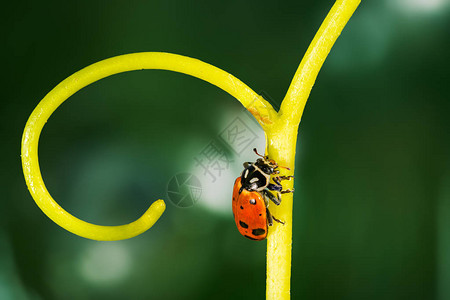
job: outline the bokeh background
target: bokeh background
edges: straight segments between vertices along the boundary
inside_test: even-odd
[[[75,1],[25,1],[4,3],[1,14],[3,66],[1,119],[0,299],[263,299],[265,295],[265,243],[248,241],[237,233],[231,212],[231,188],[244,160],[255,160],[251,147],[265,147],[261,129],[248,117],[239,102],[221,90],[201,80],[168,71],[140,71],[117,75],[100,81],[80,91],[60,107],[45,126],[40,143],[40,166],[48,189],[61,206],[83,220],[106,225],[120,225],[137,219],[156,198],[167,199],[167,184],[180,171],[198,175],[203,193],[194,206],[181,208],[167,201],[168,209],[151,230],[133,239],[116,242],[97,242],[75,236],[54,224],[37,208],[27,190],[21,170],[20,153],[21,134],[30,113],[47,92],[72,73],[92,63],[116,55],[145,51],[164,51],[191,56],[227,70],[279,106],[302,56],[334,1]],[[381,0],[362,3],[327,58],[312,91],[301,123],[297,148],[293,236],[292,299],[450,299],[450,6],[448,0]],[[220,134],[238,117],[258,138],[239,156],[219,141]],[[230,161],[215,182],[199,170],[195,159],[214,141]]]

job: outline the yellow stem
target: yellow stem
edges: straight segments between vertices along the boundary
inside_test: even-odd
[[[331,9],[315,36],[296,72],[282,104],[275,122],[266,130],[267,144],[266,154],[281,165],[291,167],[290,171],[282,175],[294,175],[295,155],[298,128],[305,105],[313,85],[323,63],[333,45],[351,16],[359,4],[361,0],[338,0]],[[274,224],[267,238],[267,269],[266,298],[270,300],[290,299],[291,256],[292,234],[292,218],[293,198],[292,194],[283,194],[282,203],[279,207],[271,207],[271,212],[278,218],[285,221],[285,225]],[[294,181],[289,181],[283,184],[283,188],[292,188]]]
[[[275,222],[271,229],[267,238],[267,272],[266,291],[267,299],[290,299],[291,254],[292,234],[292,224],[293,194],[289,193],[282,196],[282,204],[279,206],[270,206],[271,213],[277,218],[282,220],[286,223],[282,225]],[[295,166],[295,151],[297,136],[297,127],[280,127],[272,128],[267,134],[267,152],[270,158],[275,160],[281,166],[289,167],[290,171],[281,170],[282,175],[293,175]],[[283,182],[283,189],[293,189],[294,180]]]
[[[299,124],[305,106],[311,90],[315,82],[317,76],[325,60],[336,40],[361,1],[359,0],[337,0],[331,9],[315,36],[301,62],[294,76],[290,86],[280,107],[280,117],[286,121],[292,123],[292,125]]]

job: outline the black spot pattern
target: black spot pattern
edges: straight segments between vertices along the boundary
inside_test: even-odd
[[[239,221],[240,226],[244,228],[248,228],[248,225],[244,222],[243,221]]]
[[[252,232],[253,235],[257,236],[265,234],[265,229],[259,228],[255,229],[253,229]]]

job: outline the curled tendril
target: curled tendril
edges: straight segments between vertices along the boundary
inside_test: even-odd
[[[22,142],[22,162],[25,179],[32,197],[45,214],[57,224],[73,233],[86,238],[97,240],[119,240],[133,237],[149,229],[159,218],[165,210],[165,204],[163,200],[157,200],[150,207],[139,219],[127,225],[115,226],[101,226],[85,222],[75,217],[66,211],[51,197],[44,184],[38,163],[38,143],[40,134],[46,122],[53,112],[68,98],[82,88],[96,81],[111,75],[128,71],[147,69],[157,69],[168,70],[187,74],[207,81],[221,88],[239,100],[246,108],[259,107],[265,107],[266,109],[255,116],[262,126],[265,127],[266,116],[273,108],[261,97],[239,80],[230,74],[220,69],[196,59],[174,54],[154,52],[145,52],[118,56],[95,63],[75,73],[63,81],[45,96],[32,113],[25,127]]]

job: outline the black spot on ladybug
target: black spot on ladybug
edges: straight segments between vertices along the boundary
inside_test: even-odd
[[[250,201],[250,204],[255,205],[256,204],[256,200],[254,199],[250,199],[249,203]]]
[[[262,214],[259,214],[259,216],[262,216]]]
[[[258,240],[247,235],[245,235],[243,236],[251,240]]]
[[[253,235],[257,236],[265,234],[265,229],[259,228],[255,229],[253,229],[252,232]]]
[[[243,206],[240,206],[240,209],[244,209]]]
[[[243,221],[239,221],[240,226],[244,228],[248,228],[248,225],[244,222]]]
[[[240,190],[239,188],[239,194],[241,194],[244,188],[244,186],[241,186]]]

